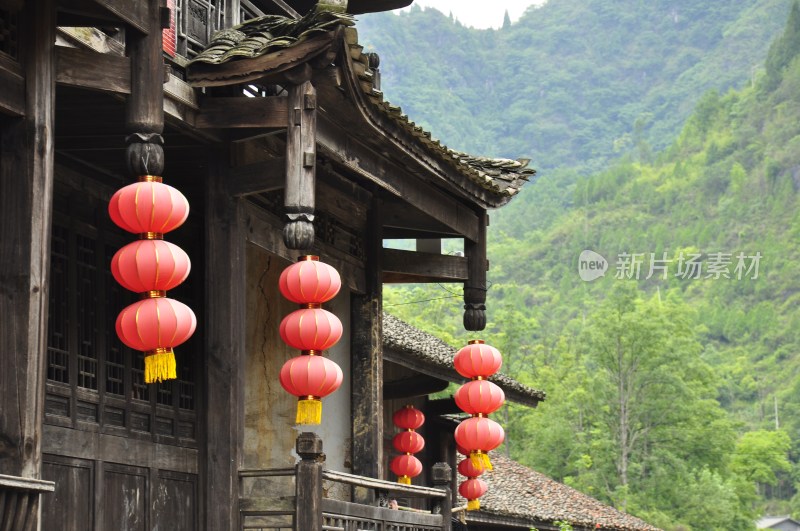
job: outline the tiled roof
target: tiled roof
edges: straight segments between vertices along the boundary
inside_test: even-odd
[[[408,361],[418,366],[432,366],[449,376],[449,380],[462,383],[465,379],[457,373],[453,366],[453,359],[457,350],[441,340],[389,314],[383,313],[383,346],[396,351],[401,352]],[[504,389],[509,398],[523,403],[532,404],[545,399],[545,393],[527,386],[502,373],[498,373],[489,379]]]
[[[207,47],[188,64],[187,72],[189,83],[204,87],[215,69],[234,62],[239,66],[248,61],[257,62],[254,69],[241,68],[250,78],[230,76],[229,81],[232,85],[251,78],[261,64],[273,64],[283,69],[289,62],[281,63],[281,55],[302,44],[306,61],[332,46],[333,30],[354,25],[351,15],[313,10],[298,20],[272,14],[256,18],[234,27],[217,32]],[[500,198],[498,206],[517,194],[525,183],[535,175],[535,170],[528,167],[529,159],[514,159],[477,157],[449,148],[405,115],[401,108],[384,100],[383,94],[375,85],[376,76],[367,54],[362,53],[363,47],[358,44],[355,29],[349,28],[345,41],[349,53],[339,56],[359,67],[354,70],[366,102],[423,146],[425,151],[452,167],[472,182]],[[276,62],[264,63],[263,57],[277,57]],[[262,70],[263,75],[269,74],[270,70]],[[225,83],[216,78],[215,84]]]
[[[481,507],[479,513],[475,513],[476,518],[481,514],[509,517],[528,522],[532,526],[538,523],[552,523],[556,521],[567,521],[572,525],[594,530],[595,529],[621,531],[660,531],[655,527],[650,525],[638,518],[622,512],[591,497],[507,458],[500,454],[493,452],[491,457],[495,471],[485,473],[480,477],[488,484],[488,492],[480,499]],[[473,513],[467,513],[468,523]],[[466,500],[460,499],[461,504],[465,504]]]

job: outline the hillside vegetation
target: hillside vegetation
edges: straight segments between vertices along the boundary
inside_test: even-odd
[[[655,111],[647,127],[630,133],[633,146],[612,162],[612,150],[596,159],[574,137],[581,129],[566,127],[561,133],[572,142],[568,155],[555,154],[550,163],[558,166],[492,218],[490,249],[489,325],[482,336],[504,352],[507,373],[548,392],[548,400],[536,410],[511,407],[498,417],[508,428],[507,450],[516,459],[668,530],[753,530],[757,515],[800,513],[800,282],[800,203],[800,6],[796,3],[784,5],[779,30],[770,35],[754,78],[750,66],[739,68],[740,90],[733,75],[717,90],[703,90],[702,83],[673,92],[644,91],[634,78],[616,79],[629,92],[624,101],[611,100],[593,110],[600,121],[624,109],[643,109],[658,101],[670,108],[695,107],[671,141],[664,140],[677,117]],[[460,346],[468,336],[461,331],[459,299],[438,285],[385,289],[387,310]],[[705,29],[698,21],[697,38],[742,30],[743,20],[764,22],[777,6],[763,2],[737,2],[740,8],[706,1],[687,19],[728,22]],[[625,18],[657,6],[701,5],[688,2],[588,2],[582,3],[629,27],[629,36],[615,42],[624,47],[643,40],[647,18]],[[567,29],[598,18],[569,0],[551,0],[549,7],[571,6],[572,11],[544,16],[544,8],[530,11],[516,26],[482,34],[497,40],[535,18],[537,33],[555,35],[544,19]],[[711,46],[676,77],[721,81],[729,73],[717,70],[722,50]],[[564,115],[563,123],[574,123],[582,109],[564,84],[546,112]],[[591,281],[581,281],[579,255],[586,249],[600,254],[607,263],[606,275]],[[432,78],[420,90],[430,90],[429,111],[418,110],[438,133],[459,110],[442,116]],[[520,136],[513,129],[497,137],[497,145],[513,149]],[[528,114],[528,129],[550,127],[544,114]],[[430,17],[435,22],[444,17],[428,10],[394,18]],[[587,71],[609,69],[609,62],[589,61]],[[639,49],[641,55],[672,40],[657,41]],[[604,171],[585,172],[604,156]],[[472,127],[485,132],[483,120],[473,115]],[[467,40],[454,54],[471,56]],[[475,32],[450,23],[455,33]],[[636,56],[644,64],[659,60]],[[409,64],[422,59],[409,55]]]

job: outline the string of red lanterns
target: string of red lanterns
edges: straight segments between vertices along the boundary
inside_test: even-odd
[[[279,330],[282,340],[289,346],[302,351],[301,355],[288,360],[283,366],[279,374],[280,383],[287,392],[298,397],[296,424],[320,424],[322,415],[321,399],[337,390],[343,381],[342,369],[334,362],[323,356],[323,352],[336,344],[342,336],[343,330],[341,321],[333,314],[321,308],[322,304],[334,298],[341,288],[341,277],[334,267],[319,261],[317,256],[306,255],[298,258],[298,262],[287,267],[279,277],[279,289],[285,298],[302,306],[282,319]]]
[[[487,491],[487,484],[478,478],[485,470],[492,470],[492,465],[487,452],[497,448],[504,441],[504,430],[500,425],[487,416],[502,407],[505,400],[504,393],[500,387],[486,379],[497,372],[502,364],[502,358],[498,350],[480,340],[471,340],[467,346],[459,350],[454,359],[454,364],[458,373],[472,380],[459,388],[455,395],[456,405],[472,417],[461,422],[455,430],[455,438],[461,452],[468,456],[458,465],[459,472],[467,478],[459,487],[460,494],[468,500],[467,510],[476,510],[480,508],[479,498]]]
[[[424,439],[417,431],[424,423],[425,418],[422,412],[409,404],[393,413],[393,422],[399,429],[406,430],[395,435],[393,439],[393,447],[402,454],[394,457],[390,464],[390,468],[398,477],[398,483],[411,484],[411,479],[419,475],[422,470],[422,462],[412,454],[422,451],[424,447]]]
[[[183,343],[191,337],[197,326],[196,317],[190,308],[181,302],[166,297],[166,292],[180,285],[188,277],[191,267],[189,256],[176,245],[163,240],[164,234],[180,227],[188,217],[189,204],[184,195],[173,187],[163,184],[160,176],[145,175],[138,178],[139,182],[123,187],[112,196],[108,209],[112,221],[121,228],[139,236],[140,240],[127,244],[114,255],[111,262],[111,271],[116,281],[126,289],[140,294],[143,299],[122,310],[116,321],[116,332],[122,342],[129,347],[144,352],[144,379],[146,383],[160,382],[178,377],[173,348]]]

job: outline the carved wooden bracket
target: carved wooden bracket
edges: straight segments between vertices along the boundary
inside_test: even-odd
[[[287,220],[283,232],[284,243],[289,249],[308,250],[314,245],[314,231],[316,147],[317,99],[316,90],[310,81],[305,81],[289,88],[288,107],[288,122],[286,150],[286,181],[284,203]]]

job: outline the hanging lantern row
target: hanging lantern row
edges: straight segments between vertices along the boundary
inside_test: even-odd
[[[190,338],[196,329],[197,321],[191,309],[183,303],[166,297],[166,292],[183,283],[192,268],[188,255],[176,245],[163,240],[164,234],[181,226],[188,217],[189,204],[184,195],[173,187],[163,184],[160,176],[145,175],[139,178],[139,182],[123,187],[112,196],[108,209],[112,221],[121,228],[139,236],[140,240],[127,244],[114,255],[111,262],[111,271],[116,281],[124,288],[140,294],[143,299],[122,310],[116,321],[116,332],[122,342],[129,347],[144,352],[144,379],[146,383],[160,382],[178,377],[173,349]]]
[[[395,456],[390,465],[392,472],[398,476],[398,483],[411,484],[411,479],[419,475],[422,470],[422,462],[412,454],[420,452],[424,449],[424,439],[417,431],[424,423],[424,414],[412,405],[407,405],[394,413],[392,422],[403,431],[395,435],[393,439],[393,447],[403,455]]]
[[[480,508],[479,497],[486,493],[487,487],[484,481],[477,479],[485,470],[493,470],[488,452],[497,448],[504,441],[504,430],[499,424],[487,417],[503,405],[505,398],[503,389],[486,379],[498,371],[502,363],[502,358],[498,350],[480,340],[472,340],[455,355],[454,364],[458,373],[472,380],[459,388],[455,395],[456,405],[472,417],[461,422],[455,430],[455,438],[461,452],[468,457],[459,464],[459,472],[469,478],[459,486],[459,491],[468,501],[468,510],[476,510]]]
[[[340,274],[330,265],[320,262],[317,256],[308,255],[299,257],[298,262],[286,268],[279,278],[279,289],[285,298],[302,306],[282,319],[279,331],[282,339],[287,345],[301,351],[301,355],[288,360],[280,371],[280,383],[287,392],[298,397],[296,424],[320,424],[322,413],[321,399],[337,390],[343,381],[342,369],[334,362],[323,356],[323,352],[336,344],[342,336],[343,330],[341,321],[333,314],[321,308],[322,304],[334,298],[341,288]]]

